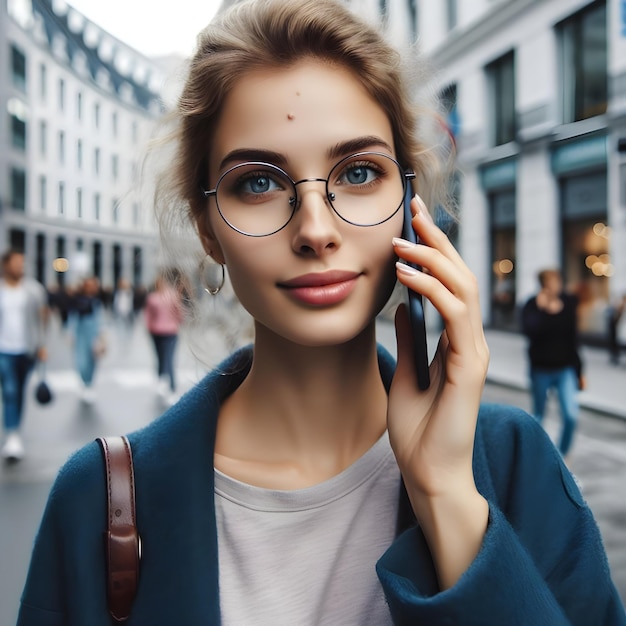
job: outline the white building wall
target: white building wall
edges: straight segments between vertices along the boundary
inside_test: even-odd
[[[468,169],[462,176],[462,199],[463,203],[459,236],[459,246],[463,253],[463,258],[468,267],[475,274],[480,286],[489,282],[490,268],[489,258],[485,253],[484,246],[488,235],[489,223],[487,198],[482,190],[477,170]],[[489,295],[488,290],[480,289],[481,308],[483,312],[489,310]],[[471,206],[472,208],[471,215],[467,215],[465,208]]]
[[[65,241],[65,254],[71,261],[78,256],[80,239],[87,265],[70,264],[90,273],[92,267],[94,242],[100,242],[102,249],[102,283],[113,288],[113,247],[121,248],[122,276],[133,279],[133,249],[137,247],[143,251],[144,282],[153,279],[158,238],[150,202],[141,206],[141,196],[137,191],[140,169],[140,160],[147,139],[160,112],[156,98],[148,109],[135,103],[130,85],[115,90],[103,71],[94,79],[89,70],[86,57],[79,52],[68,58],[64,37],[58,33],[50,45],[40,16],[35,11],[33,20],[16,20],[16,13],[5,15],[6,3],[2,2],[2,19],[0,23],[0,43],[4,52],[12,41],[24,52],[27,63],[27,94],[16,93],[10,83],[9,64],[4,64],[0,73],[0,101],[4,110],[9,97],[18,97],[28,109],[27,150],[0,150],[0,187],[3,204],[8,204],[8,177],[11,166],[18,166],[27,172],[26,209],[24,213],[12,210],[4,211],[1,219],[5,238],[10,228],[25,231],[28,272],[34,274],[37,235],[46,237],[46,260],[43,278],[48,285],[57,281],[51,262],[57,254],[56,241],[61,236]],[[103,62],[125,73],[129,80],[136,80],[155,94],[161,86],[160,68],[70,9],[69,19],[78,36],[90,45],[97,45]],[[0,123],[0,135],[3,145],[11,144],[6,113]],[[46,153],[41,153],[41,122],[46,126]],[[18,4],[26,15],[30,0],[12,0],[12,8]],[[46,69],[46,90],[42,95],[40,73],[42,64]],[[59,183],[64,185],[64,211],[59,211]],[[45,208],[41,202],[41,177],[46,179]],[[64,139],[64,159],[59,158],[59,137],[62,132]],[[62,110],[59,101],[59,81],[64,84],[64,101]],[[95,219],[95,196],[100,196],[100,218]],[[94,172],[95,150],[99,150],[99,173]],[[77,162],[77,145],[82,142],[82,165]],[[82,217],[78,210],[78,189],[82,189]],[[78,115],[78,93],[82,98],[82,115]],[[115,201],[120,202],[116,220],[113,215]],[[99,106],[99,125],[95,124],[95,107]],[[117,177],[113,171],[113,156],[117,157]]]
[[[608,220],[612,230],[611,253],[616,272],[609,282],[611,292],[626,292],[626,222],[622,208],[626,201],[626,155],[617,155],[617,138],[626,136],[626,38],[621,33],[620,0],[608,0],[609,108],[608,114],[563,126],[556,27],[560,22],[590,4],[592,0],[458,0],[457,27],[447,32],[445,3],[421,0],[419,6],[419,43],[437,68],[435,80],[439,89],[457,84],[457,110],[460,127],[458,161],[463,176],[461,186],[461,225],[459,246],[464,257],[479,279],[483,295],[490,290],[490,237],[486,192],[480,185],[480,168],[512,158],[517,162],[516,189],[516,211],[517,299],[520,304],[536,289],[536,271],[542,267],[561,265],[561,238],[559,180],[552,171],[551,153],[556,141],[583,138],[592,132],[610,132],[608,159]],[[486,65],[511,50],[515,53],[516,109],[520,123],[518,140],[503,146],[492,147],[491,126],[494,112],[490,110],[489,83],[485,70]],[[485,321],[489,323],[489,306],[483,306]]]

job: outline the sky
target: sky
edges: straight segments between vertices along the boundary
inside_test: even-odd
[[[193,52],[196,37],[199,32],[212,18],[221,4],[221,0],[166,0],[162,1],[148,0],[67,0],[68,4],[115,37],[147,56],[160,56],[175,53],[187,57]]]

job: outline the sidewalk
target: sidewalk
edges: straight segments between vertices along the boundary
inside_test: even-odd
[[[585,408],[621,418],[626,420],[626,356],[620,365],[610,365],[607,350],[587,346],[583,346],[581,352],[587,384],[587,389],[579,394],[580,405]],[[521,389],[528,389],[526,341],[523,335],[486,329],[485,333],[490,350],[490,362],[487,381]]]
[[[579,394],[579,400],[581,407],[626,420],[626,354],[621,364],[616,366],[609,363],[608,352],[604,349],[583,346],[581,353],[587,385],[587,389]],[[526,340],[523,335],[514,333],[485,329],[485,333],[490,350],[490,361],[487,378],[488,382],[528,391]],[[396,349],[394,323],[380,316],[377,326],[378,341],[384,345],[395,356]],[[439,334],[429,332],[428,341],[429,352],[432,357],[438,341]]]

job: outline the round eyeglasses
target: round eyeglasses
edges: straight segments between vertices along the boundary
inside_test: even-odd
[[[306,178],[295,182],[281,167],[265,162],[244,162],[231,167],[220,176],[214,189],[203,192],[206,198],[215,196],[217,208],[221,216],[228,225],[241,234],[258,237],[271,235],[281,230],[289,223],[300,204],[296,186],[306,182],[325,182],[325,195],[334,212],[347,223],[363,227],[375,226],[389,220],[401,208],[408,180],[416,177],[413,171],[404,171],[398,162],[387,154],[375,152],[359,152],[341,159],[331,170],[327,178]]]

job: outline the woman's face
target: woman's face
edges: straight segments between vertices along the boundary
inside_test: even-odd
[[[290,222],[282,229],[269,236],[253,237],[235,231],[220,216],[213,196],[207,203],[208,219],[200,225],[206,247],[219,262],[225,262],[237,296],[259,326],[298,344],[316,346],[338,344],[352,339],[368,325],[386,302],[395,284],[394,255],[390,239],[401,234],[402,209],[381,225],[365,227],[348,224],[334,212],[326,199],[324,182],[312,181],[297,185],[299,204]],[[287,68],[252,71],[241,78],[225,100],[209,155],[209,179],[212,188],[226,169],[248,160],[264,160],[279,166],[294,180],[327,178],[332,167],[344,156],[366,150],[381,152],[395,157],[391,125],[381,106],[370,97],[355,77],[345,68],[309,58]]]

